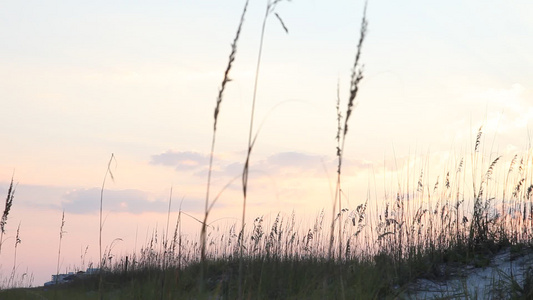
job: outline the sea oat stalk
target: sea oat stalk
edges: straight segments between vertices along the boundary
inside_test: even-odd
[[[102,300],[103,298],[103,284],[102,269],[103,265],[102,250],[102,243],[103,219],[103,195],[106,181],[108,174],[113,182],[114,181],[114,177],[111,171],[111,165],[113,161],[117,162],[113,153],[112,153],[109,161],[107,167],[106,173],[105,173],[101,189],[100,198],[99,222],[99,280],[99,299]]]
[[[0,254],[1,252],[3,242],[3,238],[5,231],[5,225],[7,224],[7,220],[9,212],[10,212],[13,201],[15,191],[16,187],[13,187],[13,175],[11,181],[8,191],[8,192],[5,203],[5,208],[2,217],[0,221]]]
[[[200,239],[201,246],[200,247],[201,272],[200,285],[201,289],[203,289],[206,253],[206,239],[207,221],[211,208],[214,203],[210,203],[210,189],[214,154],[215,152],[216,136],[218,120],[224,93],[226,86],[231,80],[229,75],[236,57],[237,48],[237,44],[241,31],[248,5],[249,0],[246,0],[245,4],[238,27],[235,37],[231,46],[231,51],[229,59],[219,91],[214,112],[214,116],[213,131],[208,171],[206,193],[204,213],[204,217],[201,230]]]
[[[61,225],[60,228],[59,237],[58,256],[56,272],[56,284],[57,282],[57,281],[60,269],[60,261],[61,249],[62,239],[65,232],[66,234],[66,231],[64,231],[65,220],[64,215],[64,211],[63,209]]]
[[[268,0],[263,21],[261,32],[259,49],[255,75],[250,121],[247,152],[242,174],[243,204],[240,237],[244,237],[244,233],[246,212],[246,208],[248,185],[250,159],[253,147],[257,138],[257,134],[253,135],[254,129],[254,124],[255,108],[257,95],[258,85],[262,55],[263,45],[267,21],[269,16],[274,13],[276,17],[280,22],[284,30],[288,33],[288,30],[280,16],[275,11],[276,5],[284,0]],[[239,242],[240,247],[239,252],[240,259],[239,260],[239,296],[242,300],[243,295],[243,291],[242,287],[243,283],[243,242],[241,239]]]
[[[329,257],[333,258],[333,246],[335,222],[338,218],[339,227],[338,246],[339,244],[338,254],[340,259],[342,251],[342,212],[341,189],[341,173],[345,142],[348,130],[348,123],[354,108],[357,103],[355,101],[359,88],[359,84],[363,77],[363,69],[360,63],[360,59],[362,51],[362,47],[366,34],[368,23],[366,17],[366,2],[365,5],[360,31],[360,35],[354,64],[352,69],[349,96],[346,113],[343,126],[342,126],[342,134],[338,131],[336,136],[338,144],[340,142],[340,148],[337,144],[337,148],[336,152],[338,160],[337,171],[337,180],[332,220],[330,236]],[[338,213],[337,218],[335,218],[336,207],[338,204]],[[338,124],[339,122],[340,114],[337,107]],[[341,126],[338,126],[338,130],[341,130]]]

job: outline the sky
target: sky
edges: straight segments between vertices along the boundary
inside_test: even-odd
[[[114,179],[106,178],[104,193],[104,246],[113,244],[116,255],[140,248],[151,231],[165,229],[170,198],[171,202],[170,224],[175,224],[179,208],[198,219],[203,214],[215,102],[244,4],[244,0],[179,1],[0,1],[0,141],[0,195],[6,195],[11,177],[18,184],[0,255],[0,278],[5,281],[15,264],[18,273],[33,273],[35,285],[43,284],[56,270],[61,214],[66,212],[60,269],[66,272],[98,258],[98,215],[102,185],[111,155],[115,157],[110,166]],[[345,145],[342,187],[347,196],[345,206],[352,207],[364,201],[369,189],[385,179],[385,170],[399,171],[409,157],[431,157],[432,165],[426,176],[436,177],[454,158],[470,151],[478,129],[483,124],[485,153],[509,157],[528,148],[533,111],[533,3],[529,1],[372,1],[368,2],[367,15],[369,26],[362,52],[364,74]],[[247,213],[250,218],[294,211],[304,219],[332,206],[331,183],[336,173],[336,113],[337,85],[344,114],[364,4],[363,0],[281,1],[275,10],[288,29],[288,34],[273,14],[267,20],[257,94],[255,130],[262,124],[252,155]],[[267,1],[251,0],[221,107],[214,160],[212,188],[214,195],[230,184],[222,193],[209,219],[217,222],[238,222],[242,207],[242,194],[239,179],[246,153],[254,80],[263,18]],[[192,237],[197,233],[200,225],[190,217],[183,224]],[[14,238],[19,223],[21,240],[14,263]]]

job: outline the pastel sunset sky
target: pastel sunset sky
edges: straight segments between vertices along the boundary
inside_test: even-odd
[[[139,249],[153,230],[165,230],[171,186],[173,190],[170,224],[175,224],[179,208],[200,219],[203,212],[215,102],[245,0],[119,1],[90,1],[2,1],[0,5],[0,141],[0,196],[5,197],[12,175],[18,184],[0,255],[0,280],[7,278],[13,266],[14,237],[19,223],[22,243],[17,248],[17,271],[32,273],[38,286],[55,273],[62,211],[66,213],[60,270],[67,271],[80,267],[82,253],[88,248],[85,260],[98,260],[98,216],[101,184],[112,152],[116,159],[111,165],[115,181],[107,180],[104,193],[104,246],[120,238],[113,249],[116,256]],[[449,158],[469,152],[478,129],[483,124],[486,152],[509,157],[528,148],[533,112],[533,1],[421,1],[375,1],[368,2],[369,31],[363,47],[364,75],[346,142],[343,184],[347,208],[365,201],[368,190],[377,190],[375,201],[381,200],[388,172],[401,172],[407,158],[420,155],[432,161],[427,177],[437,177],[450,163]],[[295,212],[302,220],[332,206],[331,186],[336,174],[336,114],[337,84],[340,88],[341,110],[345,110],[364,2],[343,0],[279,2],[276,11],[288,29],[288,35],[273,14],[267,21],[256,108],[256,128],[263,122],[252,156],[248,210],[249,218]],[[247,145],[256,61],[266,1],[251,0],[238,46],[237,56],[223,100],[219,120],[212,189],[216,193],[241,174]],[[242,206],[241,180],[235,180],[222,194],[209,220],[222,223],[238,222]],[[184,219],[186,230],[193,238],[201,226],[191,218]]]

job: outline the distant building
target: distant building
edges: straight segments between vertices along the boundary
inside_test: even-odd
[[[86,274],[90,275],[99,273],[100,271],[100,269],[98,268],[87,268],[86,273]]]
[[[44,282],[44,286],[51,286],[51,285],[67,283],[77,278],[83,278],[84,276],[96,274],[100,272],[100,268],[87,268],[86,272],[82,271],[78,271],[77,273],[70,272],[65,274],[55,274],[51,276],[52,280],[45,283]]]

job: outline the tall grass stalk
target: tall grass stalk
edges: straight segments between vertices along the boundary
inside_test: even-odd
[[[207,220],[212,206],[216,200],[210,201],[210,190],[213,165],[213,161],[215,150],[216,138],[218,119],[223,98],[223,94],[227,84],[231,81],[229,75],[236,57],[237,46],[248,5],[249,0],[246,0],[235,37],[231,45],[231,52],[229,56],[229,59],[219,91],[214,112],[214,117],[213,130],[210,154],[207,181],[204,214],[200,236],[201,249],[200,258],[201,262],[200,283],[200,289],[203,290],[205,280],[204,275],[205,275],[206,245],[206,240]]]
[[[254,125],[255,109],[260,71],[264,39],[267,21],[270,15],[274,14],[280,22],[284,30],[288,33],[288,30],[280,16],[275,11],[276,5],[284,0],[267,0],[267,3],[262,25],[258,55],[255,74],[250,121],[246,157],[243,169],[242,176],[243,202],[241,226],[240,236],[243,237],[245,225],[248,182],[250,159],[252,151],[257,135],[254,136]],[[239,264],[239,297],[243,299],[243,244],[241,240],[240,244],[239,257],[240,255]]]
[[[22,243],[21,242],[20,235],[20,228],[21,222],[19,222],[17,229],[14,247],[14,253],[13,266],[10,278],[10,282],[8,285],[8,286],[15,287],[15,285],[14,281],[17,265],[17,254],[18,244]]]
[[[170,246],[168,243],[169,241],[169,230],[170,214],[171,210],[172,200],[173,187],[171,187],[170,191],[168,208],[167,212],[166,231],[165,229],[164,242],[163,249],[164,253],[163,260],[164,268],[166,267],[167,261],[166,257]]]
[[[363,77],[363,69],[360,60],[364,40],[366,35],[368,23],[366,17],[367,2],[365,4],[361,23],[360,34],[355,59],[351,74],[349,99],[348,100],[346,114],[344,118],[344,123],[341,127],[341,123],[342,116],[339,107],[339,95],[337,98],[337,118],[338,128],[336,137],[337,143],[337,148],[336,155],[338,160],[337,171],[337,179],[333,206],[330,237],[330,242],[328,255],[330,259],[334,258],[333,250],[335,223],[338,219],[338,258],[341,259],[343,242],[342,233],[342,215],[341,180],[342,164],[344,152],[345,142],[348,130],[348,123],[355,105],[357,104],[355,101],[359,88],[359,84]],[[335,217],[337,208],[336,207],[338,205],[337,217]]]
[[[175,249],[177,245],[178,248],[178,261],[177,265],[178,275],[181,270],[182,254],[181,256],[182,244],[181,219],[182,209],[183,197],[180,203],[178,215],[174,232],[172,247],[172,254],[175,254]]]
[[[169,202],[168,206],[166,226],[165,233],[163,239],[163,252],[162,273],[161,284],[160,295],[160,299],[162,300],[164,296],[166,276],[166,272],[168,265],[168,256],[170,251],[170,247],[168,243],[169,241],[168,237],[169,235],[169,227],[170,215],[172,200],[172,194],[173,190],[172,186],[171,186],[169,198]]]
[[[8,215],[11,209],[13,201],[14,195],[16,189],[17,188],[13,186],[13,176],[12,177],[5,202],[5,206],[4,211],[2,217],[0,221],[0,253],[1,255],[2,245],[4,240],[3,237],[5,233],[5,227],[7,223]]]
[[[66,232],[67,231],[64,231],[65,220],[64,215],[64,211],[63,209],[62,216],[61,225],[60,227],[59,238],[58,255],[56,273],[56,285],[59,276],[60,266],[61,248],[61,247],[63,236]]]
[[[108,174],[112,181],[114,181],[114,176],[111,170],[111,165],[113,161],[117,162],[113,153],[112,153],[109,161],[107,167],[104,177],[101,189],[100,198],[99,221],[99,298],[103,300],[103,272],[102,267],[103,269],[102,245],[102,238],[103,224],[104,226],[103,219],[103,198],[105,185]]]

